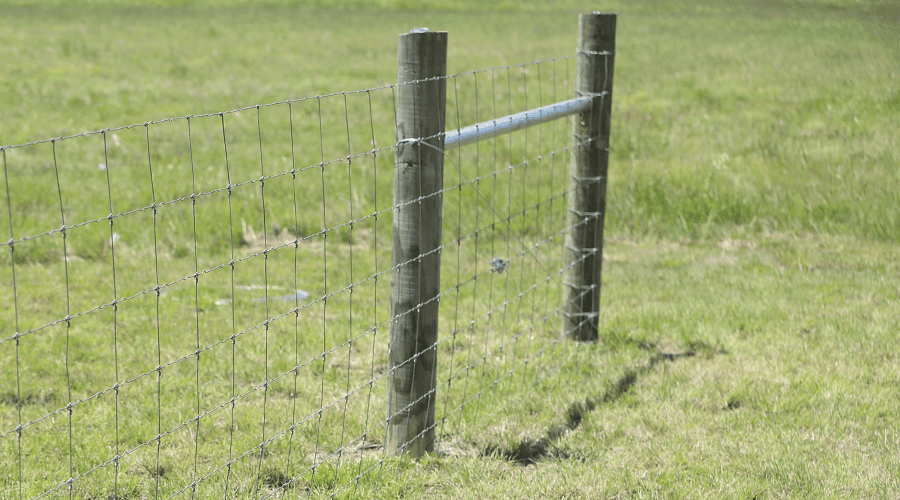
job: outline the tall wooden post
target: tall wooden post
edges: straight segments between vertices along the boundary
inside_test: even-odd
[[[581,341],[595,341],[598,337],[604,217],[605,213],[615,46],[616,14],[594,13],[580,15],[579,21],[578,61],[576,71],[576,94],[595,97],[591,109],[576,115],[573,127],[574,148],[571,162],[568,204],[568,231],[566,239],[566,286],[563,329],[573,339]]]
[[[434,449],[434,436],[436,369],[436,350],[438,323],[438,297],[440,290],[440,252],[442,221],[443,158],[446,84],[447,33],[418,29],[399,37],[399,62],[396,110],[397,149],[395,155],[395,169],[391,292],[390,369],[388,380],[388,402],[386,450],[390,455],[398,451],[418,457]]]

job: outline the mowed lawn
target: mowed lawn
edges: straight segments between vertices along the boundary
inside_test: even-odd
[[[239,134],[294,130],[297,161],[314,166],[324,155],[359,152],[390,144],[390,88],[344,97],[340,92],[379,88],[396,80],[397,35],[421,27],[449,32],[448,73],[499,68],[457,79],[447,128],[485,114],[571,97],[574,61],[560,60],[508,71],[505,67],[574,54],[579,13],[597,8],[619,14],[599,343],[551,342],[561,298],[555,286],[539,287],[525,299],[496,298],[506,313],[470,338],[458,325],[474,319],[485,294],[539,281],[562,251],[558,240],[512,261],[509,274],[490,273],[492,286],[462,286],[442,304],[442,353],[451,371],[484,354],[482,365],[439,387],[439,452],[418,461],[380,459],[378,436],[362,439],[313,470],[308,469],[384,417],[384,381],[340,398],[384,367],[388,329],[360,336],[358,343],[322,345],[322,333],[301,326],[325,317],[332,331],[361,331],[387,320],[388,280],[342,289],[390,266],[390,217],[367,217],[390,206],[392,151],[353,163],[352,180],[325,181],[315,169],[266,181],[266,208],[235,205],[231,226],[216,224],[230,197],[216,192],[158,222],[147,210],[121,219],[115,265],[121,287],[112,293],[110,244],[112,228],[73,230],[66,256],[40,245],[54,235],[3,246],[0,258],[0,385],[0,498],[50,498],[266,497],[503,498],[894,498],[900,495],[900,313],[900,23],[896,4],[852,1],[624,2],[366,2],[160,1],[90,0],[77,6],[61,1],[0,0],[0,135],[5,173],[0,241],[58,229],[60,212],[100,220],[110,212],[102,197],[112,190],[121,204],[150,205],[148,183],[137,176],[99,185],[103,151],[121,139],[124,159],[143,159],[148,141],[159,149],[159,174],[176,186],[158,196],[190,196],[192,176],[177,171],[190,155],[176,139],[186,120],[22,148],[5,147],[176,117],[212,114],[192,121],[191,162],[221,163],[218,112],[250,107],[225,117],[232,164],[260,156]],[[466,184],[472,199],[446,197],[445,227],[486,227],[497,214],[486,198],[511,206],[548,196],[542,179],[523,176]],[[484,272],[489,243],[519,245],[552,229],[563,204],[537,211],[537,230],[524,217],[484,236],[479,246],[445,250],[445,283]],[[228,335],[273,317],[253,300],[261,293],[284,295],[294,287],[334,299],[274,324],[264,343],[250,327],[235,362]],[[244,263],[167,287],[164,301],[151,291],[158,286],[277,244],[274,221],[293,234],[309,234],[356,219],[321,239]],[[80,381],[120,381],[112,366],[143,375],[120,392],[106,392],[68,417],[65,404],[91,393]],[[503,169],[546,141],[499,143],[480,167]],[[118,335],[139,340],[111,348],[111,307],[67,323],[68,314],[146,291],[117,310]],[[463,183],[486,175],[469,157],[449,157],[445,168]],[[295,122],[252,106],[331,94],[292,106]],[[333,220],[303,213],[272,220],[271,212],[296,213],[303,202],[329,204]],[[70,489],[65,480],[144,442],[153,442],[87,476]],[[243,392],[236,411],[217,407],[197,425],[190,418]],[[55,173],[53,155],[85,164],[85,171]],[[261,432],[230,441],[225,437],[235,421]],[[333,137],[319,135],[322,116],[347,126]],[[322,402],[336,401],[323,414],[341,426],[316,428]],[[286,154],[266,157],[268,173],[291,163]],[[199,192],[232,182],[198,175]],[[159,377],[157,359],[187,358]],[[60,323],[17,339],[14,334],[62,318]],[[158,443],[151,440],[159,431],[188,420]],[[19,434],[15,427],[63,408]],[[191,334],[181,337],[160,327],[160,319]],[[265,281],[272,292],[234,288]],[[254,385],[285,373],[264,392]],[[476,384],[485,392],[462,408]],[[270,449],[254,450],[262,439],[275,438]],[[296,186],[316,181],[316,194]],[[332,251],[324,271],[318,256]],[[208,472],[209,481],[184,488]]]

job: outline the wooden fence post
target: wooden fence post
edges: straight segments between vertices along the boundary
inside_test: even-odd
[[[436,369],[436,350],[438,323],[438,297],[440,290],[440,253],[442,218],[443,157],[446,84],[447,33],[418,29],[399,37],[399,61],[396,112],[397,148],[395,154],[395,168],[391,294],[391,313],[386,450],[388,454],[405,453],[418,457],[434,449],[434,436]]]
[[[576,94],[595,97],[591,109],[575,116],[573,128],[574,149],[571,162],[568,202],[568,230],[566,238],[566,259],[564,316],[563,331],[577,341],[593,341],[598,339],[604,217],[605,213],[615,46],[616,14],[594,13],[580,15],[576,78]]]

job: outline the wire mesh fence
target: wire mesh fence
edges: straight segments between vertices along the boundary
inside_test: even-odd
[[[390,352],[392,262],[393,216],[406,207],[393,199],[399,84],[151,122],[2,148],[4,198],[0,212],[10,234],[0,253],[0,297],[7,306],[0,313],[0,490],[4,498],[219,498],[374,495],[403,470],[401,452],[384,447],[390,379],[396,371]],[[567,333],[561,326],[566,271],[580,264],[567,261],[569,163],[575,143],[567,120],[557,120],[442,152],[444,175],[440,191],[443,231],[434,252],[441,256],[439,294],[414,308],[438,302],[440,333],[434,346],[435,389],[430,393],[438,451],[448,448],[506,405],[514,405],[535,382],[558,372],[566,361],[558,355]],[[578,55],[445,76],[447,129],[485,122],[571,98]]]

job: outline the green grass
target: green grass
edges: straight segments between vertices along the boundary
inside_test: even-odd
[[[600,342],[589,346],[557,341],[561,279],[542,280],[559,267],[560,239],[523,251],[562,228],[564,199],[521,213],[565,187],[565,157],[552,157],[492,177],[495,166],[517,165],[567,141],[564,121],[447,157],[447,185],[466,184],[445,194],[445,243],[470,235],[444,250],[438,409],[438,454],[419,461],[380,460],[385,383],[386,347],[388,315],[389,275],[359,282],[390,267],[389,213],[392,181],[391,150],[363,156],[370,148],[392,146],[392,90],[379,88],[396,80],[396,35],[418,26],[449,31],[449,73],[496,67],[494,71],[461,75],[449,85],[448,128],[570,97],[574,63],[562,60],[506,70],[505,65],[572,54],[580,2],[454,2],[406,3],[287,2],[83,1],[0,1],[0,146],[138,124],[100,134],[4,150],[5,180],[0,220],[13,222],[12,239],[34,236],[0,258],[0,338],[55,323],[0,345],[0,432],[62,410],[0,440],[0,498],[31,498],[125,451],[129,454],[75,482],[75,498],[167,498],[200,477],[196,497],[295,496],[385,497],[544,498],[890,498],[900,490],[896,340],[900,297],[898,175],[900,80],[896,5],[853,1],[693,3],[674,0],[600,6],[619,15]],[[263,294],[283,296],[297,287],[310,292],[310,305],[253,301]],[[286,100],[358,89],[376,90],[285,104]],[[495,255],[512,259],[508,274],[489,273]]]

